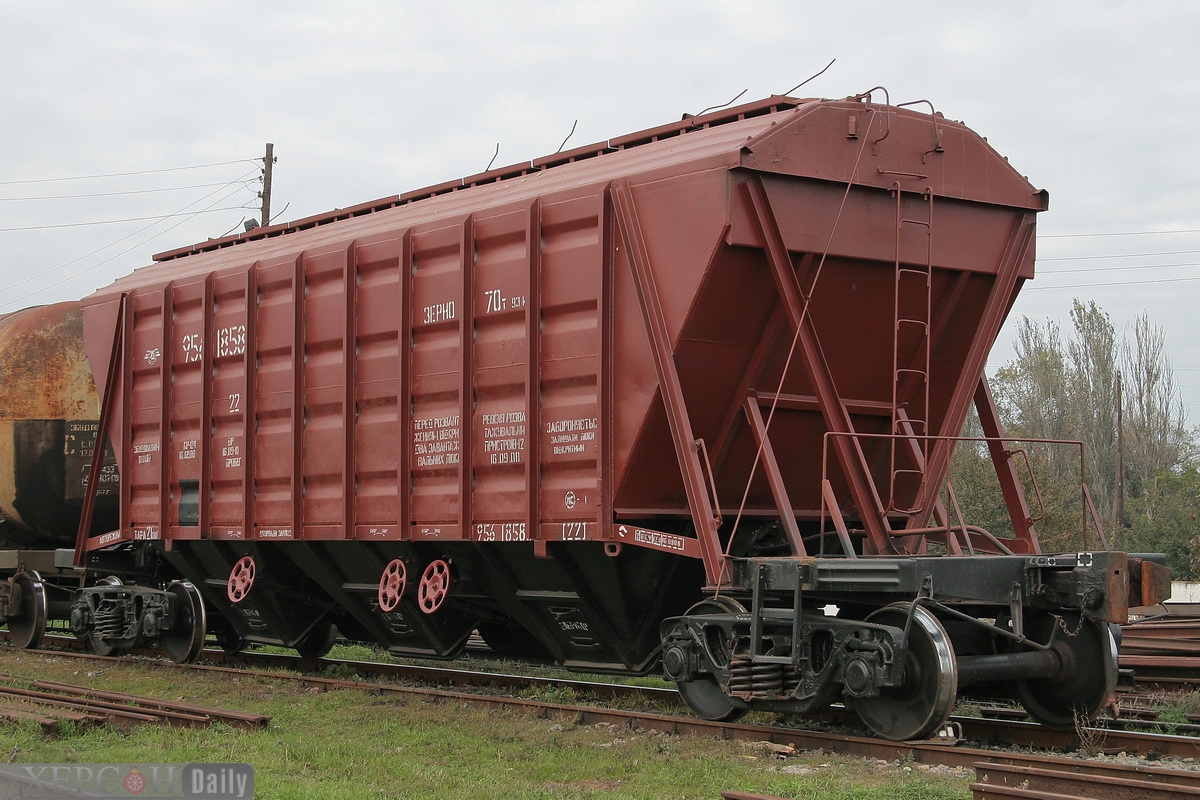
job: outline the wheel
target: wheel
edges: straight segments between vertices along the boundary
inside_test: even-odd
[[[394,559],[385,567],[380,580],[377,598],[380,610],[386,613],[393,611],[398,606],[406,588],[406,568],[404,562],[400,559]]]
[[[244,556],[232,567],[227,584],[227,595],[230,601],[234,603],[241,602],[249,593],[254,583],[256,568],[253,556]]]
[[[307,659],[315,659],[320,658],[328,654],[336,642],[337,634],[336,626],[330,622],[317,622],[294,646],[300,656]]]
[[[848,698],[864,723],[879,736],[896,741],[925,738],[936,731],[948,718],[957,697],[957,666],[952,646],[944,628],[933,614],[921,606],[916,606],[908,633],[902,686],[882,689],[877,697]],[[909,611],[909,603],[898,603],[876,610],[866,621],[904,629]]]
[[[119,648],[108,643],[103,639],[93,630],[88,635],[88,640],[92,650],[96,655],[103,656],[110,656],[118,652]]]
[[[1094,717],[1105,707],[1115,690],[1118,672],[1116,643],[1108,625],[1081,619],[1078,614],[1068,612],[1057,615],[1041,614],[1026,620],[1025,631],[1027,638],[1044,643],[1053,639],[1051,646],[1059,655],[1063,662],[1062,678],[1017,680],[1013,682],[1013,691],[1031,717],[1043,726],[1055,730],[1068,731],[1075,730],[1078,724]]]
[[[438,559],[430,563],[423,572],[418,588],[418,605],[423,613],[432,614],[443,604],[449,593],[450,581],[450,566],[445,560]]]
[[[36,571],[21,571],[11,579],[11,590],[15,595],[12,606],[16,608],[16,613],[8,615],[7,622],[12,644],[19,648],[35,648],[40,644],[45,631],[47,620],[47,602],[45,589],[40,576]]]
[[[197,660],[203,648],[206,632],[206,612],[200,594],[193,584],[187,581],[175,581],[168,585],[166,591],[177,598],[177,608],[174,627],[160,635],[159,641],[170,660],[176,663],[190,663]]]
[[[233,631],[226,630],[214,633],[214,637],[217,645],[221,650],[227,654],[232,655],[242,652],[249,644],[248,640],[237,633]]]
[[[712,674],[695,675],[691,680],[676,681],[679,693],[684,702],[695,714],[703,719],[729,722],[740,719],[748,710],[735,705]],[[744,614],[747,610],[737,601],[729,597],[717,596],[698,602],[687,611],[685,616],[696,616],[718,614]],[[714,663],[723,666],[728,665],[731,655],[720,636],[706,637],[705,642],[708,654]]]

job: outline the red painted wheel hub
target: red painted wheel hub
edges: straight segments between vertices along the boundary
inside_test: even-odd
[[[242,601],[250,591],[254,583],[256,568],[252,556],[245,556],[236,563],[230,573],[227,586],[227,595],[231,602],[237,603]]]
[[[418,605],[424,613],[430,614],[440,608],[448,595],[450,583],[450,568],[446,561],[439,559],[430,563],[423,572],[418,589]]]
[[[398,606],[406,588],[406,568],[402,560],[394,559],[385,567],[380,582],[378,592],[378,602],[380,609],[384,612],[391,612]]]

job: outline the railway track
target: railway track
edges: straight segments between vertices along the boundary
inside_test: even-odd
[[[741,725],[700,720],[685,712],[676,716],[672,711],[682,706],[674,689],[405,664],[393,664],[337,659],[309,659],[283,654],[252,652],[228,654],[218,650],[203,651],[207,663],[186,665],[134,656],[101,656],[57,650],[36,652],[67,657],[156,665],[165,668],[254,675],[301,682],[323,691],[350,689],[392,693],[408,692],[452,699],[479,698],[483,708],[495,707],[511,700],[515,705],[532,704],[527,710],[545,716],[541,706],[569,709],[587,720],[597,714],[648,714],[654,721],[671,720],[672,731],[707,733],[726,737]],[[971,751],[995,752],[984,748],[1020,748],[1067,754],[1084,749],[1161,758],[1200,759],[1200,737],[1094,727],[1078,732],[1052,731],[1034,723],[1015,720],[953,716],[943,737],[925,742],[889,742],[851,733],[831,733],[829,729],[860,730],[853,712],[836,705],[812,721],[821,725],[821,730],[769,725],[745,725],[747,730],[777,734],[790,730],[796,741],[777,741],[804,749],[817,748],[887,759],[919,745],[944,758],[927,762],[969,767],[981,758]],[[544,702],[538,696],[562,697],[567,695],[580,699],[605,701],[607,708]],[[633,716],[601,721],[623,725]],[[649,705],[657,710],[650,713],[635,710]],[[822,737],[839,737],[837,741],[823,742]],[[876,751],[865,743],[875,743]]]
[[[267,716],[179,702],[171,702],[126,693],[100,691],[80,686],[40,680],[29,681],[0,673],[0,719],[17,722],[30,721],[39,726],[43,733],[50,736],[58,735],[60,725],[65,722],[77,727],[108,726],[126,729],[145,724],[157,724],[175,727],[206,727],[217,722],[245,730],[258,730],[266,727],[271,719]]]
[[[576,697],[602,699],[636,705],[650,701],[666,708],[680,707],[675,689],[500,673],[406,664],[395,664],[327,659],[304,659],[294,656],[251,651],[232,655],[208,649],[203,656],[211,663],[232,664],[313,672],[319,670],[350,671],[367,678],[410,680],[442,685],[515,691],[530,689],[569,689]],[[1016,719],[997,716],[951,716],[952,739],[987,743],[991,746],[1019,747],[1068,753],[1080,749],[1079,733],[1055,731],[1024,721],[1023,716]],[[1103,751],[1149,754],[1159,757],[1200,758],[1200,739],[1187,735],[1187,725],[1174,726],[1176,735],[1133,729],[1118,720],[1104,720],[1104,726],[1086,729],[1084,733],[1092,743],[1101,743]],[[821,723],[848,729],[862,729],[855,713],[839,704],[812,719]],[[1153,725],[1153,721],[1140,720],[1142,726]]]
[[[1200,772],[1145,767],[1138,765],[1107,764],[1087,761],[1086,766],[1061,759],[1046,759],[1024,756],[1019,758],[996,758],[975,764],[976,779],[970,786],[975,800],[987,800],[993,798],[1037,798],[1044,800],[1166,800],[1170,798],[1200,797]]]
[[[1016,762],[998,758],[974,765],[976,776],[970,787],[974,800],[994,800],[998,798],[1035,798],[1039,800],[1160,800],[1200,796],[1200,773],[1176,770],[1147,769],[1128,765],[1090,765],[1085,772],[1076,765],[1066,761],[1025,757]],[[775,796],[728,790],[722,794],[723,800],[786,800]]]
[[[1096,798],[1100,800],[1155,800],[1159,797],[1200,796],[1200,771],[1117,763],[993,748],[1003,739],[1015,747],[1053,746],[1055,733],[1029,723],[954,718],[951,727],[961,729],[962,734],[931,741],[899,742],[827,730],[803,729],[778,725],[711,722],[690,716],[617,708],[619,702],[648,698],[677,703],[673,690],[467,671],[427,666],[315,659],[273,654],[227,654],[206,650],[210,663],[185,665],[133,656],[108,657],[57,650],[28,652],[48,656],[147,665],[296,682],[322,691],[361,690],[434,702],[449,702],[482,709],[514,709],[534,716],[577,724],[618,726],[641,731],[769,742],[803,751],[820,749],[856,757],[976,769],[976,780],[971,787],[976,798]],[[1191,737],[1102,731],[1105,749],[1197,760],[1200,756],[1200,740]],[[578,695],[605,699],[607,707],[569,704],[494,692],[542,686],[571,687]],[[319,675],[307,670],[313,667],[362,670],[384,680],[365,680]],[[988,747],[965,744],[967,731],[993,743]],[[248,662],[257,662],[255,669],[247,669]],[[238,659],[242,666],[229,666]]]
[[[552,677],[542,677],[406,663],[388,663],[344,659],[312,658],[253,650],[230,654],[218,649],[205,649],[202,654],[204,664],[190,666],[147,660],[136,655],[111,657],[184,669],[221,667],[239,671],[238,666],[259,670],[282,670],[311,677],[319,687],[328,688],[342,678],[325,678],[318,675],[356,676],[367,680],[405,681],[435,686],[452,686],[475,692],[500,691],[520,694],[598,700],[633,707],[651,706],[672,714],[683,706],[675,689]],[[1151,720],[1103,720],[1099,725],[1078,731],[1055,731],[1025,720],[1010,709],[985,709],[982,716],[952,716],[941,740],[953,742],[977,742],[990,747],[1021,748],[1061,753],[1092,749],[1110,753],[1126,753],[1157,758],[1200,758],[1200,739],[1190,734],[1188,724],[1164,726],[1168,731],[1143,730],[1156,724]],[[838,703],[808,721],[844,730],[861,730],[861,724],[854,712]],[[56,645],[72,649],[85,646],[73,637],[56,636],[46,639]],[[377,685],[347,678],[350,689]],[[84,657],[98,657],[91,654],[78,654]]]
[[[1122,637],[1119,660],[1120,668],[1132,671],[1139,685],[1184,690],[1195,687],[1200,679],[1200,608],[1191,604],[1170,604],[1163,613],[1145,618],[1122,627]]]

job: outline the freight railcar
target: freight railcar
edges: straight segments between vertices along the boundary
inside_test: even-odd
[[[0,316],[0,579],[0,624],[8,621],[10,640],[18,646],[32,646],[40,640],[48,615],[60,618],[67,616],[76,590],[108,575],[92,576],[63,559],[56,563],[54,548],[73,545],[79,529],[84,496],[93,463],[100,405],[83,347],[82,313],[78,301],[21,310]],[[90,532],[100,534],[117,526],[117,468],[110,449],[98,463],[98,479],[90,515]]]
[[[0,546],[74,545],[99,418],[99,401],[82,344],[82,315],[78,302],[67,302],[0,315],[0,536]],[[103,463],[102,484],[92,521],[97,533],[116,526],[116,469],[111,456]]]
[[[1066,728],[1105,705],[1116,681],[1116,652],[1109,626],[1162,594],[1163,560],[1092,548],[1065,554],[1043,554],[983,376],[985,358],[1022,283],[1033,276],[1035,217],[1048,200],[971,130],[924,107],[877,104],[869,94],[838,101],[769,98],[408,194],[170,252],[83,301],[84,341],[101,399],[100,422],[119,464],[119,523],[91,534],[92,497],[86,497],[74,563],[133,577],[78,591],[70,626],[110,650],[160,635],[175,659],[193,658],[210,629],[228,646],[261,641],[322,653],[337,632],[402,654],[453,657],[476,629],[497,650],[590,670],[645,672],[660,666],[699,716],[729,720],[753,708],[808,715],[843,699],[882,737],[927,737],[943,723],[962,687],[984,684],[1014,694],[1040,723]],[[972,404],[978,409],[1012,520],[1011,530],[985,531],[948,512],[944,487],[950,455]]]

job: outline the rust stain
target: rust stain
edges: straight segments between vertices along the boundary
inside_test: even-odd
[[[84,351],[82,317],[79,302],[67,302],[27,309],[0,317],[0,419],[38,419],[93,420],[99,417],[99,400]]]

